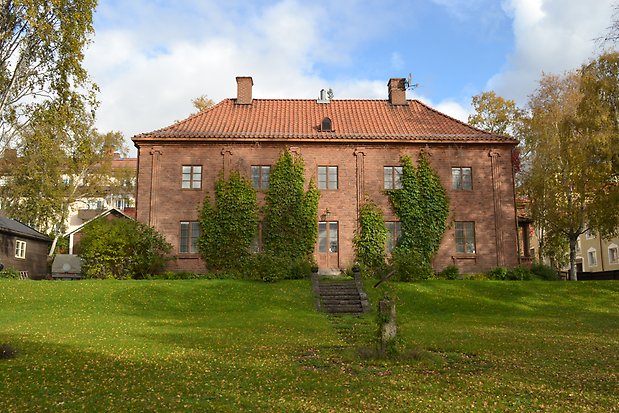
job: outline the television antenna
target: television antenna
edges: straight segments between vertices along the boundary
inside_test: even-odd
[[[407,79],[405,81],[405,86],[407,90],[411,90],[411,91],[419,87],[419,84],[417,83],[412,84],[412,74],[409,72]]]

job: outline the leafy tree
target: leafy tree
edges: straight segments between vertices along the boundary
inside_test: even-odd
[[[8,169],[7,184],[0,188],[0,194],[5,209],[9,215],[44,231],[62,232],[72,204],[83,198],[104,196],[106,193],[129,190],[123,187],[128,179],[121,175],[115,178],[111,168],[114,148],[122,148],[123,138],[120,133],[101,134],[93,127],[94,119],[78,99],[70,109],[70,113],[63,113],[66,108],[56,105],[54,101],[48,101],[38,106],[34,112],[31,121],[22,131],[22,144],[12,167]]]
[[[198,111],[194,113],[198,113],[215,105],[215,102],[211,99],[205,94],[198,97],[194,99],[191,100],[192,104],[196,110]]]
[[[371,271],[375,272],[381,268],[385,262],[385,246],[387,238],[387,231],[382,210],[372,201],[366,201],[360,210],[359,217],[359,227],[353,240],[357,259],[359,263],[367,267]]]
[[[269,180],[269,187],[266,193],[266,204],[264,208],[263,238],[265,251],[269,252],[277,256],[285,257],[294,260],[301,258],[309,260],[315,246],[317,235],[317,213],[319,193],[313,181],[310,181],[308,191],[305,190],[304,163],[300,156],[294,156],[288,151],[284,151],[271,172]]]
[[[71,101],[83,100],[94,106],[96,86],[90,83],[87,73],[82,64],[84,56],[83,50],[93,32],[92,17],[97,0],[5,0],[0,3],[0,154],[19,136],[20,129],[27,123],[38,106],[49,100],[55,100],[61,105],[71,106]]]
[[[215,206],[211,204],[209,196],[206,196],[200,213],[200,219],[202,234],[199,240],[199,248],[208,268],[214,270],[223,270],[238,269],[244,257],[248,256],[250,252],[250,246],[257,232],[258,222],[258,209],[255,191],[248,180],[240,176],[240,172],[236,171],[232,173],[227,181],[221,176],[215,184]]]
[[[518,134],[518,125],[524,117],[524,112],[518,108],[516,104],[513,100],[505,99],[498,95],[493,91],[488,91],[472,97],[472,105],[475,112],[468,117],[468,123],[478,128],[494,134],[505,135],[509,134],[513,136]]]
[[[529,100],[530,116],[526,144],[530,157],[530,169],[527,173],[525,185],[531,201],[532,215],[538,226],[542,227],[552,244],[563,238],[569,243],[570,278],[576,280],[575,260],[578,237],[589,228],[596,231],[603,237],[616,233],[619,223],[616,207],[619,202],[616,155],[617,139],[617,101],[610,97],[617,89],[619,62],[616,54],[607,54],[586,65],[579,71],[569,72],[562,76],[544,74],[538,88]]]
[[[113,220],[99,219],[85,228],[84,235],[80,241],[79,246],[80,255],[83,260],[82,273],[89,278],[142,279],[161,271],[170,257],[172,247],[161,234],[149,226],[130,219],[117,219]]]

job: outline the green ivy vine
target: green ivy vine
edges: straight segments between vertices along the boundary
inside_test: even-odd
[[[400,189],[386,191],[396,214],[400,219],[402,227],[402,235],[397,248],[401,252],[410,251],[418,253],[425,262],[429,263],[438,249],[444,233],[447,227],[447,220],[449,213],[449,201],[445,190],[441,183],[440,179],[430,165],[426,154],[422,152],[419,156],[417,169],[413,164],[411,158],[407,156],[401,157],[402,171],[401,181],[402,185]]]
[[[244,257],[249,255],[250,245],[257,233],[258,217],[258,210],[256,192],[253,188],[250,181],[242,177],[238,171],[233,171],[227,181],[221,175],[215,185],[215,206],[212,205],[209,195],[207,193],[200,212],[201,236],[198,243],[201,254],[208,268],[212,270],[228,270],[237,268]]]
[[[277,256],[293,259],[310,259],[314,249],[317,237],[317,215],[319,192],[313,180],[309,184],[309,189],[305,191],[304,160],[299,156],[294,156],[288,151],[284,151],[272,170],[269,179],[269,187],[266,193],[264,210],[263,233],[264,250]]]
[[[379,270],[384,265],[385,259],[385,247],[387,236],[387,230],[385,226],[383,211],[371,200],[367,200],[360,209],[359,216],[359,227],[353,239],[357,260],[362,265],[374,273]]]

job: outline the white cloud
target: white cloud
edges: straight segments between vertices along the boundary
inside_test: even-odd
[[[588,59],[593,57],[596,50],[596,38],[602,35],[609,23],[614,0],[597,0],[593,2],[577,0],[504,0],[503,5],[506,12],[513,17],[513,31],[515,38],[515,49],[508,58],[504,69],[488,81],[487,87],[508,98],[514,99],[521,105],[525,103],[528,95],[532,94],[542,73],[559,73],[577,68]]]

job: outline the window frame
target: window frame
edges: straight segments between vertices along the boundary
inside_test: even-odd
[[[321,126],[320,130],[323,132],[334,132],[332,118],[326,117],[321,121]]]
[[[26,259],[27,243],[27,241],[16,239],[15,242],[15,258],[22,259]]]
[[[468,192],[473,191],[473,177],[472,179],[473,172],[473,167],[456,166],[451,166],[451,178],[452,184],[451,186],[453,191],[464,192]],[[466,182],[464,170],[468,170],[468,187],[464,187]],[[455,171],[458,171],[458,178],[456,178]]]
[[[597,250],[594,248],[590,248],[587,252],[587,262],[589,267],[597,267],[598,265],[597,254]]]
[[[339,230],[339,221],[318,221],[318,233],[317,237],[318,249],[318,254],[339,254],[340,247]],[[320,230],[322,226],[324,229]]]
[[[319,190],[335,191],[339,189],[339,167],[336,165],[317,165],[317,185]],[[325,181],[321,181],[321,169],[325,169],[324,170]],[[332,171],[332,169],[335,169],[335,180],[330,179]],[[331,185],[334,181],[335,186],[333,189]],[[321,186],[324,182],[324,187]]]
[[[201,229],[199,221],[180,221],[179,226],[179,254],[183,254],[187,255],[192,254],[199,254],[198,240],[201,235]],[[186,231],[186,237],[184,234],[183,227],[185,224],[187,228]],[[185,245],[186,250],[183,249]]]
[[[402,182],[401,180],[403,171],[401,165],[394,165],[392,166],[388,165],[383,167],[383,189],[388,190],[393,190],[402,189]],[[396,175],[396,171],[400,170],[399,171],[399,175]],[[389,180],[384,179],[388,176],[390,176]],[[390,187],[387,186],[388,181]]]
[[[387,231],[387,237],[385,246],[385,250],[388,254],[392,253],[400,239],[402,235],[402,230],[401,221],[385,221],[385,227]],[[389,228],[392,227],[393,229]]]
[[[269,187],[270,177],[272,166],[270,165],[251,165],[250,171],[251,175],[252,187],[257,191],[266,191]],[[257,179],[258,177],[257,186],[254,179],[254,170],[258,171]],[[263,169],[268,167],[268,174],[265,175]],[[266,182],[264,177],[266,176]]]
[[[609,264],[618,264],[619,262],[619,248],[616,244],[612,244],[607,247],[608,252],[607,257],[608,255],[608,260]],[[614,256],[614,260],[611,260],[611,256]],[[615,251],[612,254],[611,251]]]
[[[475,221],[455,221],[454,226],[454,237],[456,250],[456,254],[461,255],[473,255],[477,254],[476,241],[476,234]],[[472,243],[473,249],[471,253],[467,247],[470,246],[467,234],[470,236],[471,235],[470,231],[472,228]],[[457,234],[460,232],[461,233],[461,237]],[[463,240],[460,244],[459,239]]]
[[[182,165],[181,170],[181,190],[202,190],[202,183],[203,169],[202,165]],[[186,172],[186,168],[190,168],[188,172]],[[185,178],[188,176],[188,179]],[[196,178],[199,176],[199,179]],[[195,170],[199,170],[198,172]]]

